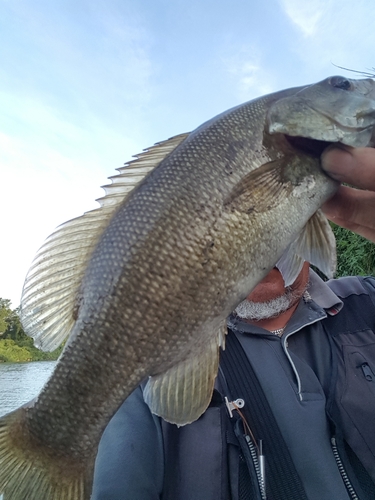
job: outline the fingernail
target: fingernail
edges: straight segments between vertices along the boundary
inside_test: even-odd
[[[340,148],[336,145],[332,145],[327,148],[322,154],[321,159],[322,168],[332,177],[337,180],[342,180],[343,177],[345,177],[349,170],[353,168],[354,164],[353,157],[351,153],[352,148],[348,146],[340,145]]]

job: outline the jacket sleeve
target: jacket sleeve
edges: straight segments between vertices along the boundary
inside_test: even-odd
[[[104,432],[99,445],[94,472],[93,491],[91,500],[127,500],[131,499],[154,500],[159,500],[162,493],[164,469],[163,443],[160,419],[152,414],[144,402],[141,388],[139,386],[125,401],[111,420]]]

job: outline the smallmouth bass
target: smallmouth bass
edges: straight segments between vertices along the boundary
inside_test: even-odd
[[[349,80],[342,77],[332,77],[316,84],[286,90],[256,99],[225,112],[202,125],[190,134],[183,134],[150,148],[113,177],[99,208],[64,224],[53,233],[39,251],[26,279],[21,307],[24,328],[42,349],[53,350],[69,335],[67,344],[52,376],[35,400],[0,419],[0,488],[5,500],[89,499],[96,451],[103,430],[120,404],[141,382],[148,379],[144,394],[151,411],[174,423],[185,425],[200,417],[209,404],[218,367],[219,347],[225,344],[226,318],[277,262],[287,283],[292,283],[305,259],[329,274],[334,270],[334,242],[329,225],[318,208],[337,190],[337,184],[320,170],[320,154],[329,143],[340,142],[353,146],[372,146],[375,118],[375,84],[373,80]]]

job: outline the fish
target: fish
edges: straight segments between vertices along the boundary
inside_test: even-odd
[[[106,187],[98,208],[63,224],[49,237],[38,252],[25,280],[21,304],[21,319],[25,330],[42,350],[52,350],[67,341],[52,375],[36,398],[0,419],[0,491],[6,500],[85,500],[90,497],[95,457],[102,432],[120,405],[141,382],[145,384],[144,397],[152,412],[177,425],[185,425],[197,420],[209,405],[218,369],[220,350],[225,348],[226,318],[276,264],[281,267],[286,285],[292,282],[305,259],[330,276],[335,268],[335,244],[331,229],[319,207],[337,191],[338,183],[323,172],[320,166],[320,154],[329,144],[340,143],[352,146],[373,146],[375,119],[375,82],[371,79],[355,80],[334,76],[314,84],[285,90],[257,98],[220,114],[189,133],[178,135],[147,149],[121,168]]]

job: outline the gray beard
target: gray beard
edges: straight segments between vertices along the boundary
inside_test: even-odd
[[[236,315],[241,318],[256,321],[277,317],[281,313],[286,311],[301,297],[292,291],[287,289],[283,295],[265,302],[254,302],[245,300],[239,304],[235,310]]]

